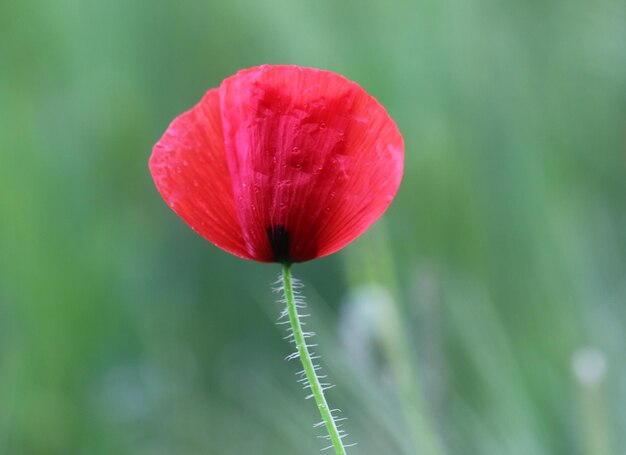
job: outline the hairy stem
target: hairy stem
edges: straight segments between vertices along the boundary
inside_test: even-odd
[[[324,424],[328,432],[329,438],[334,448],[337,455],[345,455],[346,451],[342,441],[342,431],[338,429],[337,423],[327,402],[324,392],[324,388],[320,382],[317,372],[318,368],[314,365],[312,357],[305,340],[305,334],[302,328],[301,316],[298,313],[298,306],[296,300],[291,274],[291,264],[283,264],[282,275],[282,281],[286,305],[286,310],[292,331],[293,339],[297,349],[297,353],[303,367],[304,374],[308,383],[306,387],[311,389],[311,393],[316,403]]]

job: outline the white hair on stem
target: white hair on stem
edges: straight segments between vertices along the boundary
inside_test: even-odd
[[[326,379],[327,375],[320,375],[321,365],[315,361],[320,359],[319,355],[311,350],[318,345],[306,341],[315,336],[315,332],[302,330],[307,325],[303,320],[311,315],[301,314],[297,311],[306,308],[306,302],[300,291],[303,287],[302,282],[291,276],[291,265],[283,263],[283,270],[278,279],[273,286],[273,291],[282,295],[278,302],[286,306],[278,318],[277,324],[289,324],[287,330],[288,334],[283,338],[296,345],[296,351],[286,357],[287,361],[298,359],[302,362],[303,369],[295,374],[299,377],[298,382],[302,384],[304,390],[311,392],[306,396],[306,400],[314,398],[322,417],[321,421],[312,426],[316,428],[325,426],[328,434],[317,436],[332,443],[322,450],[334,448],[337,455],[346,455],[346,447],[351,447],[356,444],[345,445],[342,440],[348,436],[340,423],[347,418],[339,418],[335,415],[339,410],[329,408],[324,392],[335,386],[328,382],[321,382],[322,379]]]

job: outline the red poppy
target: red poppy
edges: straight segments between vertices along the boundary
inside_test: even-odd
[[[210,90],[195,107],[175,119],[154,148],[149,165],[156,186],[168,205],[199,234],[222,249],[243,258],[266,262],[302,262],[333,253],[355,239],[382,215],[396,194],[403,172],[403,139],[396,125],[379,103],[358,85],[335,73],[310,68],[265,65],[241,71],[223,81],[219,88]]]

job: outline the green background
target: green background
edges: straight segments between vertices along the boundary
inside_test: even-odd
[[[152,148],[171,120],[236,70],[264,63],[290,63],[332,70],[356,81],[378,98],[397,122],[406,140],[406,172],[400,192],[386,215],[367,234],[334,256],[296,266],[293,273],[303,280],[326,374],[338,386],[329,392],[330,404],[343,410],[354,454],[599,454],[623,454],[626,447],[626,4],[622,0],[497,1],[493,0],[395,1],[149,1],[8,0],[0,3],[0,453],[11,455],[68,454],[316,454],[326,444],[310,426],[318,420],[315,407],[296,383],[297,364],[283,361],[292,348],[282,340],[285,328],[274,323],[281,309],[270,289],[279,271],[276,265],[251,263],[228,255],[200,238],[169,210],[154,188],[146,164]]]

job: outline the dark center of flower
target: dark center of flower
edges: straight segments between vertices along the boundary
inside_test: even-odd
[[[268,226],[266,230],[271,247],[274,254],[274,262],[287,263],[293,262],[289,255],[290,243],[290,236],[285,227],[281,225],[275,226]]]

